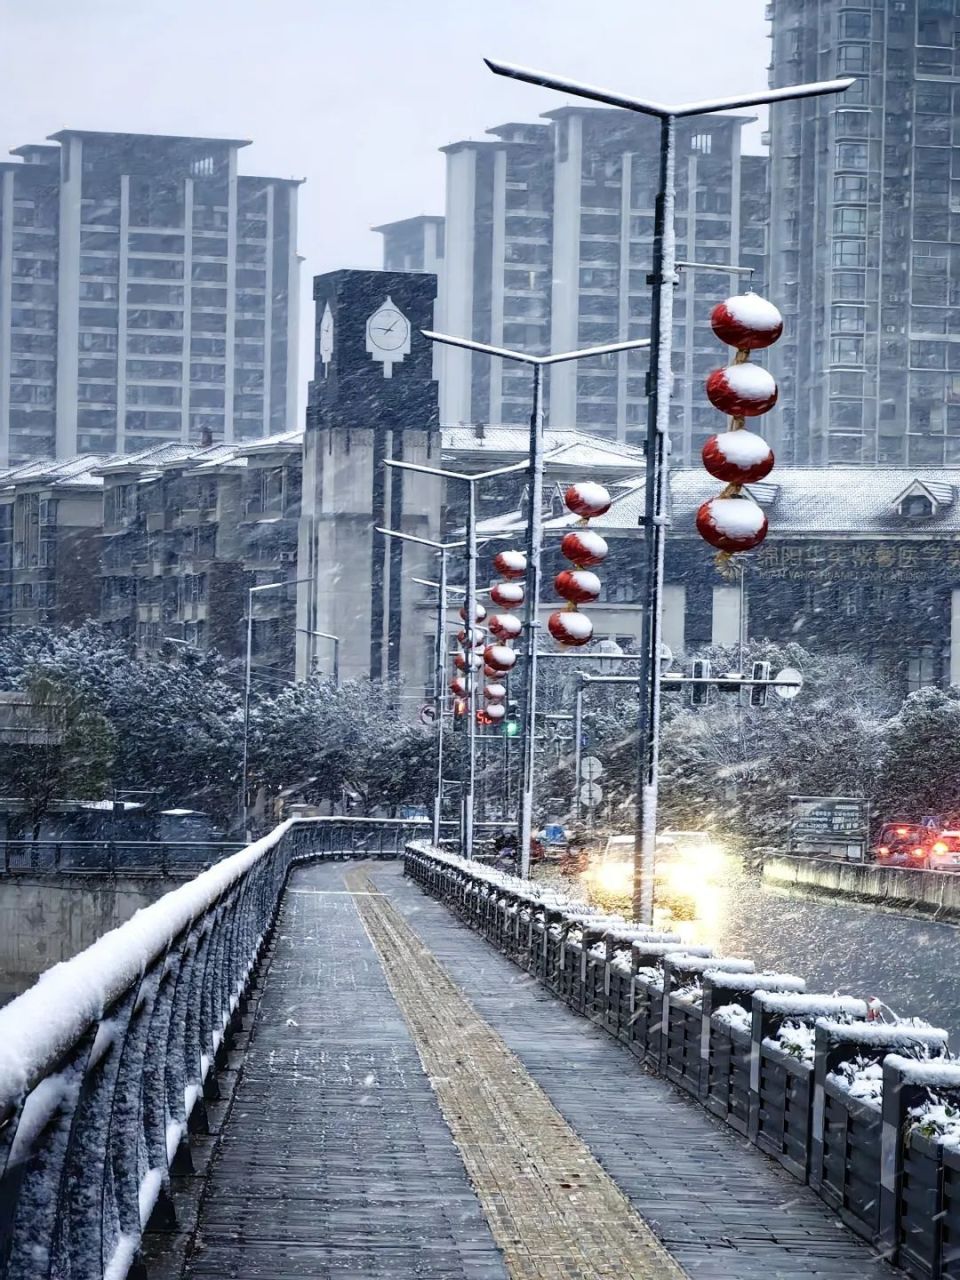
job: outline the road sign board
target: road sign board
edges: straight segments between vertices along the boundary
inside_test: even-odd
[[[781,699],[788,700],[794,698],[800,693],[803,681],[802,673],[797,669],[790,666],[780,671],[774,679],[774,691]]]
[[[790,825],[789,834],[791,851],[808,852],[824,852],[847,857],[858,856],[862,857],[866,849],[869,827],[869,802],[862,797],[801,797],[791,796],[790,801]]]
[[[561,845],[566,843],[566,831],[563,825],[559,823],[547,823],[544,827],[544,843],[551,845]]]
[[[580,788],[580,797],[581,803],[588,807],[592,808],[598,805],[602,799],[603,795],[603,791],[599,784],[593,781],[585,781]]]
[[[437,710],[435,705],[431,703],[426,703],[421,706],[419,713],[420,722],[425,725],[433,725],[437,717]]]
[[[600,778],[604,772],[602,763],[596,756],[587,756],[582,759],[580,769],[581,777],[587,782],[592,782]]]

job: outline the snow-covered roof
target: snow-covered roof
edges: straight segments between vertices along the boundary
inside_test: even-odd
[[[828,468],[778,466],[766,481],[747,486],[746,493],[765,510],[771,524],[768,539],[782,537],[878,536],[889,535],[905,538],[960,533],[960,469],[932,468],[832,466]],[[700,468],[674,468],[669,477],[671,537],[695,536],[694,519],[700,504],[719,493],[722,486]],[[645,500],[643,477],[639,475],[610,486],[613,499],[609,512],[591,521],[591,528],[604,535],[642,536],[641,524]],[[937,504],[931,515],[918,518],[900,514],[899,501],[913,491],[927,491]],[[557,530],[577,524],[577,516],[565,514],[547,522],[545,528]]]
[[[239,455],[248,455],[266,452],[279,452],[302,447],[304,435],[303,428],[274,434],[236,447]]]
[[[116,455],[83,455],[66,459],[33,461],[0,473],[0,489],[13,489],[21,485],[27,485],[54,488],[79,488],[100,489],[103,483],[99,469],[115,459]]]
[[[545,462],[549,468],[567,467],[588,470],[608,470],[623,473],[643,466],[643,451],[638,447],[573,429],[548,429],[544,432]],[[529,430],[525,427],[504,426],[464,427],[442,428],[441,447],[444,456],[454,455],[461,459],[473,457],[489,461],[493,456],[519,460],[529,455]]]

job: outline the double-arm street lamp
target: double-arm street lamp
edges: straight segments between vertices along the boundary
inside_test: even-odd
[[[526,468],[528,472],[528,518],[527,539],[525,681],[523,721],[523,759],[521,805],[518,825],[522,876],[529,877],[533,822],[533,800],[534,790],[538,613],[541,593],[543,526],[544,424],[543,391],[543,370],[552,365],[648,347],[651,339],[636,339],[555,354],[537,355],[426,330],[424,336],[436,342],[531,366],[533,373],[532,403],[528,462],[510,470]]]
[[[487,66],[496,74],[655,118],[660,122],[660,159],[658,193],[655,202],[650,340],[654,355],[648,376],[648,419],[646,457],[645,511],[642,521],[645,532],[645,584],[643,605],[638,736],[638,795],[636,811],[634,873],[634,916],[644,924],[652,921],[657,814],[660,724],[660,683],[657,675],[662,625],[662,601],[666,507],[666,477],[672,371],[673,296],[677,264],[674,215],[676,186],[676,126],[679,119],[747,107],[844,92],[856,81],[850,78],[804,84],[721,98],[677,104],[664,104],[627,95],[512,64],[486,59]]]
[[[385,459],[385,466],[426,474],[466,484],[468,493],[467,517],[465,524],[465,539],[467,574],[464,610],[466,635],[472,642],[476,625],[477,586],[476,579],[478,545],[476,507],[476,486],[489,479],[523,470],[527,464],[519,463],[479,473],[466,473],[399,460]],[[461,854],[468,859],[473,858],[474,838],[474,812],[476,769],[476,721],[478,676],[475,661],[479,646],[471,643],[463,646],[466,655],[464,677],[467,690],[468,724],[468,758],[466,784],[463,790],[463,821]],[[443,544],[388,530],[378,532],[429,545],[440,551]]]

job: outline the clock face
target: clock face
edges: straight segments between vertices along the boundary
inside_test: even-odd
[[[406,318],[393,306],[385,305],[370,317],[367,324],[368,335],[371,343],[378,349],[385,352],[395,352],[406,346],[410,333],[410,325]]]

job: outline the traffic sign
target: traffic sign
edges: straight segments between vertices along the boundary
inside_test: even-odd
[[[803,682],[802,674],[798,669],[791,667],[786,667],[778,673],[774,680],[774,691],[781,699],[789,700],[799,695]]]
[[[432,703],[426,703],[421,706],[419,713],[420,722],[425,725],[429,726],[435,723],[437,716],[437,711],[436,706]]]
[[[580,788],[580,797],[581,803],[590,808],[596,807],[602,799],[603,795],[603,791],[599,784],[593,781],[587,781],[582,784]]]
[[[600,778],[604,772],[602,763],[596,756],[587,756],[582,759],[580,767],[581,778],[587,782],[592,782]]]

